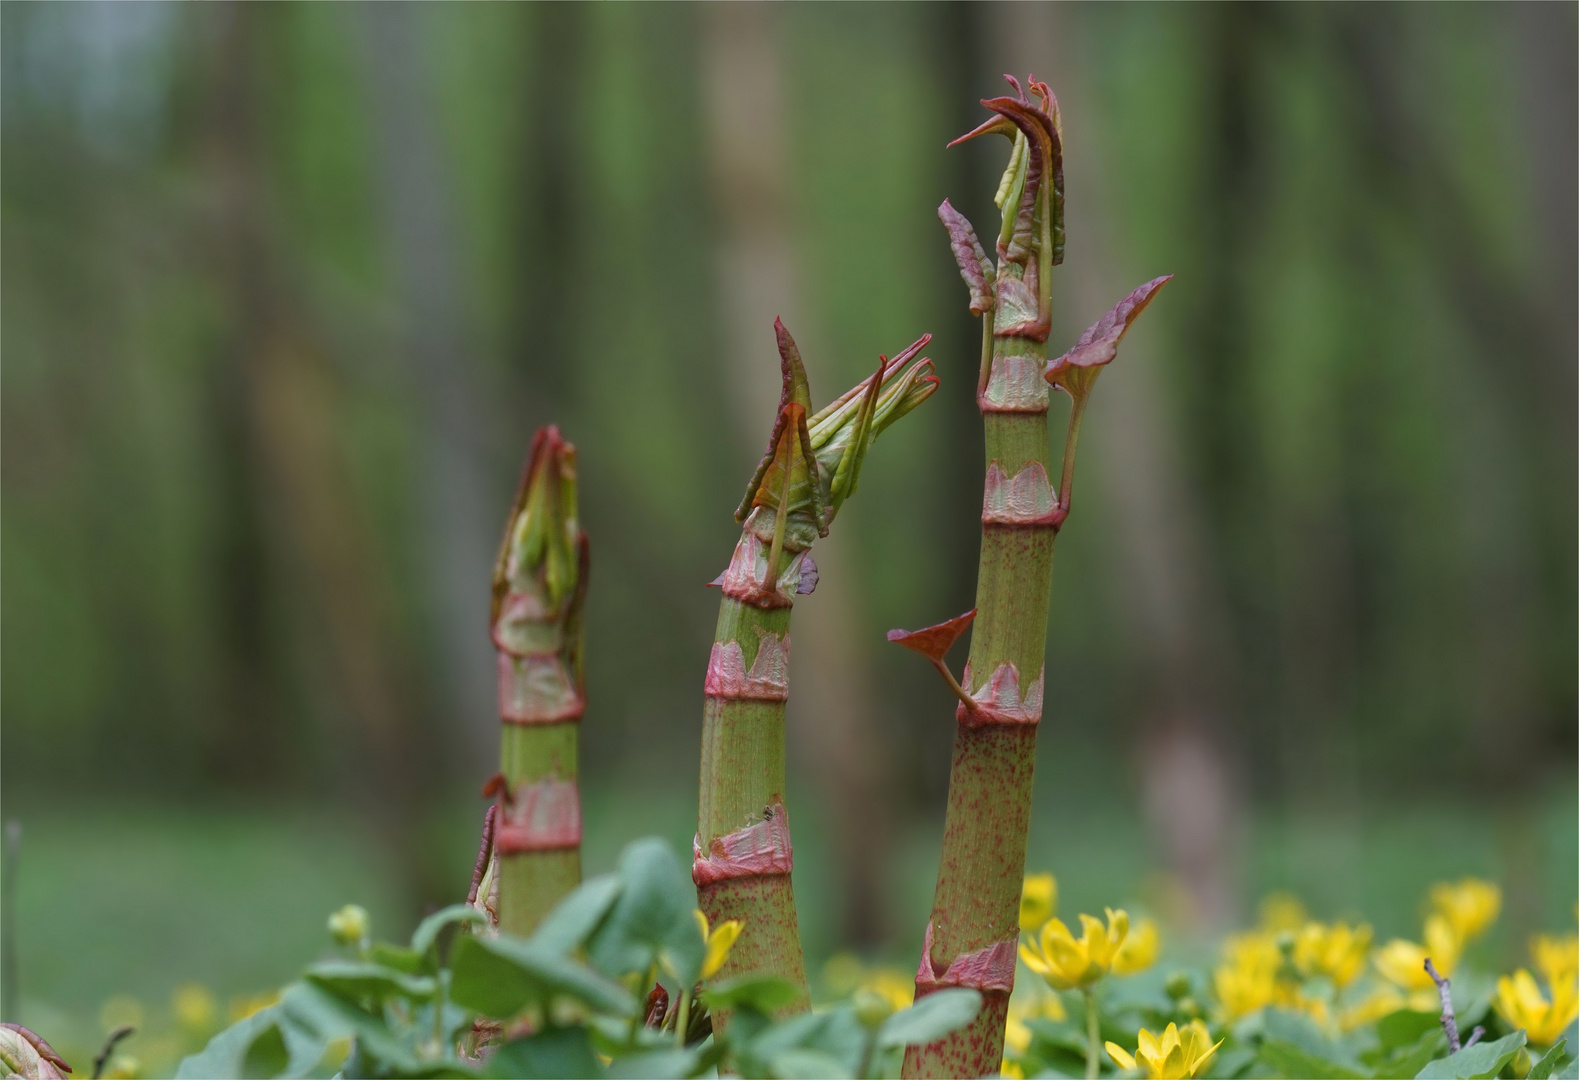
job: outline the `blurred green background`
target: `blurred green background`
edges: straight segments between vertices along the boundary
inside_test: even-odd
[[[909,967],[930,902],[953,725],[948,690],[881,632],[936,622],[972,604],[982,464],[973,382],[979,338],[934,208],[946,196],[983,227],[1007,144],[942,145],[977,123],[1004,70],[1046,78],[1064,106],[1069,242],[1055,285],[1056,349],[1147,277],[1178,275],[1124,344],[1086,424],[1075,513],[1059,544],[1030,864],[1059,874],[1066,913],[1124,901],[1162,914],[1177,944],[1240,919],[1266,889],[1294,888],[1318,915],[1368,917],[1381,936],[1416,933],[1419,897],[1432,879],[1479,872],[1505,885],[1504,915],[1486,962],[1510,962],[1532,929],[1570,924],[1579,868],[1576,719],[1576,10],[1574,6],[194,5],[6,2],[0,9],[0,537],[4,816],[23,830],[7,879],[5,1013],[91,1055],[105,1024],[135,1008],[168,1030],[171,990],[195,980],[224,1001],[276,985],[324,947],[327,911],[357,900],[389,937],[465,892],[497,739],[486,615],[492,553],[532,430],[554,420],[580,448],[584,519],[593,546],[583,767],[589,872],[608,867],[627,838],[658,831],[684,846],[694,826],[702,675],[738,502],[776,402],[775,314],[799,339],[819,406],[926,330],[944,389],[874,450],[861,491],[818,552],[823,584],[798,605],[790,746],[802,920],[813,964],[842,948]]]

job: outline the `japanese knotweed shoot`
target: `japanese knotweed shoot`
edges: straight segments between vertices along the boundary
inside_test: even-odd
[[[774,323],[783,377],[781,398],[767,448],[735,517],[744,527],[728,569],[713,583],[724,593],[706,675],[699,812],[693,869],[700,907],[712,925],[736,918],[745,925],[719,975],[724,978],[745,973],[773,974],[790,981],[800,992],[791,1010],[807,1007],[806,980],[791,882],[792,848],[785,806],[784,713],[789,691],[790,621],[793,598],[814,588],[818,577],[809,549],[827,530],[843,502],[855,491],[866,452],[884,430],[931,395],[938,384],[930,360],[915,358],[931,337],[925,335],[891,361],[881,357],[876,372],[822,410],[812,413],[808,382],[797,347],[781,322]]]
[[[982,991],[985,1005],[972,1023],[941,1040],[906,1051],[906,1077],[977,1077],[996,1073],[1001,1060],[1008,1001],[1012,983],[1037,731],[1043,708],[1044,656],[1054,541],[1069,512],[1076,445],[1087,399],[1100,368],[1113,359],[1120,336],[1168,278],[1158,278],[1132,293],[1063,356],[1048,363],[1047,342],[1051,324],[1051,267],[1062,262],[1064,241],[1061,125],[1056,99],[1045,84],[1029,79],[1032,101],[1014,78],[1006,76],[1017,94],[981,102],[997,115],[956,142],[993,132],[1012,137],[1014,148],[995,201],[1003,213],[993,263],[970,225],[946,200],[938,210],[970,295],[970,310],[984,319],[977,397],[985,428],[986,460],[977,600],[968,661],[957,682],[942,657],[970,620],[964,616],[926,631],[888,636],[928,657],[960,699],[940,870],[916,979],[917,998],[949,985]],[[1052,386],[1072,397],[1059,485],[1050,481],[1047,414]]]
[[[499,797],[485,824],[484,840],[470,897],[504,932],[524,936],[580,881],[581,812],[578,785],[578,728],[584,709],[581,614],[588,572],[588,545],[577,519],[576,451],[552,425],[538,431],[508,522],[493,576],[491,630],[497,653],[499,710],[502,723],[501,770],[484,791]]]

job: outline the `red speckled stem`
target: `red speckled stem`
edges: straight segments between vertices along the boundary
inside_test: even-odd
[[[945,974],[958,958],[1016,940],[1034,770],[1037,723],[1019,719],[993,723],[975,722],[961,706],[954,748],[940,868],[927,936],[933,948],[921,965]],[[982,695],[1002,665],[1013,664],[1023,690],[1042,675],[1056,525],[1051,520],[1024,524],[997,524],[989,503],[984,517],[978,575],[977,616],[973,626],[965,689],[974,697]],[[970,1077],[996,1074],[1001,1058],[1009,992],[1003,989],[980,986],[986,1005],[971,1024],[943,1040],[906,1051],[904,1077]],[[1048,470],[1046,397],[1040,411],[1002,412],[983,410],[988,465],[1011,477],[1032,463]],[[1006,356],[1045,359],[1046,345],[1017,336],[995,339],[994,368]],[[931,978],[917,977],[918,998],[948,983]]]

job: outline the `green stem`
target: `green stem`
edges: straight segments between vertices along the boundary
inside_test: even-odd
[[[785,804],[785,702],[707,696],[704,706],[698,839],[705,852],[715,840],[762,820],[766,808]],[[743,920],[743,929],[719,974],[722,979],[753,972],[775,973],[798,988],[798,1000],[787,1011],[802,1012],[810,1005],[791,877],[786,873],[728,879],[699,887],[699,905],[712,926],[730,918]],[[783,640],[790,632],[791,607],[762,608],[726,596],[721,602],[715,643],[738,645],[749,671],[767,635]],[[728,1013],[714,1015],[715,1025],[727,1025]]]
[[[691,992],[688,988],[682,992],[677,1013],[676,1036],[676,1046],[683,1050],[686,1045],[686,1038],[688,1029],[691,1000]]]
[[[1089,394],[1083,393],[1072,398],[1071,410],[1067,424],[1060,482],[1058,493],[1058,504],[1066,513],[1070,506],[1075,463],[1080,428]]]
[[[576,847],[500,855],[498,870],[500,875],[499,926],[503,932],[528,937],[548,912],[581,881],[580,848]],[[501,745],[501,770],[511,792],[516,793],[541,780],[578,780],[579,722],[571,721],[551,724],[504,724]]]
[[[1082,990],[1086,1015],[1087,1045],[1085,1080],[1096,1080],[1099,1074],[1100,1061],[1098,1048],[1100,1035],[1098,1012],[1094,992],[1088,988]]]

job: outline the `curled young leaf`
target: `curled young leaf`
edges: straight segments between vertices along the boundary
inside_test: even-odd
[[[1045,376],[1048,382],[1077,398],[1087,395],[1101,368],[1116,358],[1118,344],[1132,323],[1173,275],[1164,275],[1147,282],[1133,291],[1081,335],[1074,347],[1050,364]]]
[[[945,199],[936,212],[948,232],[952,249],[962,276],[970,292],[970,311],[978,316],[994,307],[993,289],[995,271],[970,222]]]

